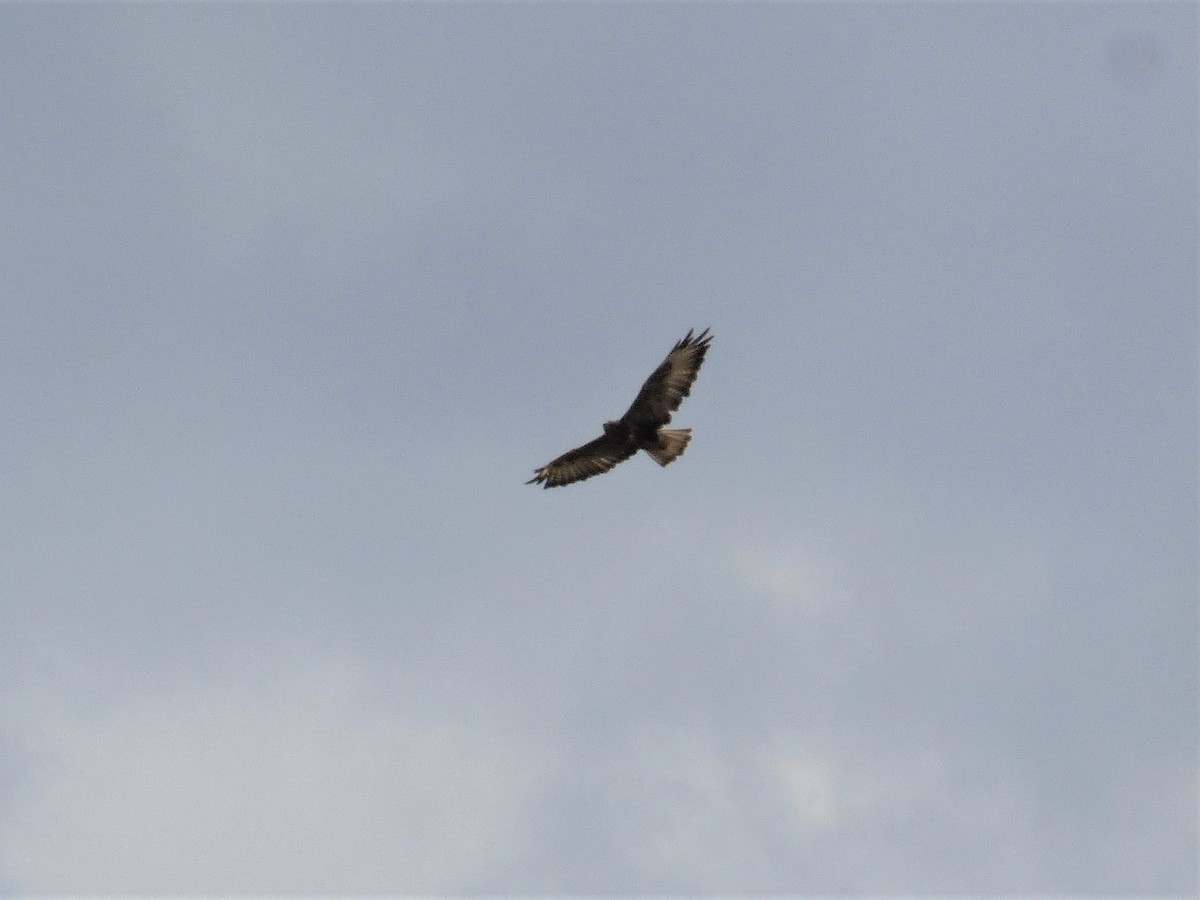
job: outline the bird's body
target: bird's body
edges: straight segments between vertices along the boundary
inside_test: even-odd
[[[684,453],[691,438],[691,429],[665,429],[673,413],[689,393],[712,339],[707,328],[694,338],[692,330],[674,346],[663,362],[645,382],[630,408],[621,418],[603,423],[603,435],[580,447],[571,450],[535,471],[535,477],[526,483],[541,483],[545,488],[561,486],[604,473],[643,449],[660,465],[666,466]]]

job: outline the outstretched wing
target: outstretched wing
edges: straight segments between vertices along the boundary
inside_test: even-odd
[[[631,425],[660,427],[670,422],[672,413],[679,408],[683,399],[689,395],[691,387],[697,376],[712,338],[707,328],[694,338],[691,328],[684,339],[676,343],[663,362],[646,381],[631,406],[622,419]]]
[[[600,437],[586,444],[567,452],[541,468],[535,470],[535,477],[525,484],[540,483],[546,488],[565,485],[607,472],[621,462],[631,457],[637,450],[637,443],[629,437],[607,432]]]

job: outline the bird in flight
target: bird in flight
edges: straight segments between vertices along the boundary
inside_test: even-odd
[[[707,328],[696,336],[690,328],[686,336],[675,344],[664,360],[645,382],[631,406],[620,419],[603,423],[604,434],[588,443],[567,452],[535,471],[535,477],[525,484],[541,483],[544,488],[563,486],[607,472],[642,449],[662,466],[668,465],[684,453],[691,438],[691,429],[663,429],[671,421],[671,415],[688,395],[703,362],[712,338]]]

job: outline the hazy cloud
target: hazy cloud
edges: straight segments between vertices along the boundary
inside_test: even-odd
[[[1196,20],[1190,4],[1016,5],[7,5],[0,12],[5,209],[0,317],[0,559],[0,893],[1194,893],[1197,883]],[[562,492],[525,488],[531,469],[618,416],[675,339],[709,325],[717,337],[694,392],[675,419],[696,436],[686,457],[666,471],[643,458]]]

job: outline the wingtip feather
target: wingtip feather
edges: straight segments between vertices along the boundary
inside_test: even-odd
[[[687,335],[676,344],[674,349],[676,350],[690,346],[698,346],[706,348],[713,338],[710,332],[710,328],[706,327],[699,334],[695,334],[694,328],[689,328]]]

